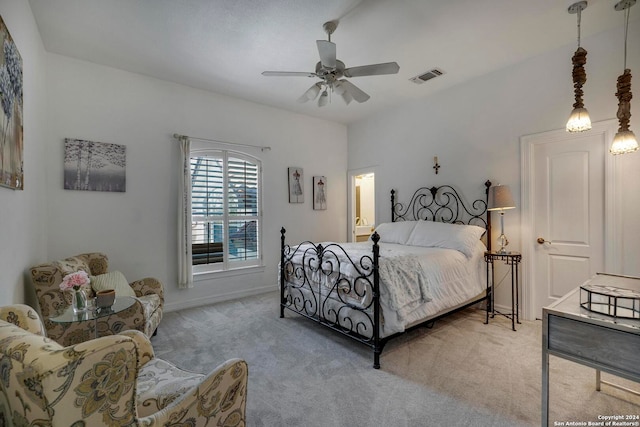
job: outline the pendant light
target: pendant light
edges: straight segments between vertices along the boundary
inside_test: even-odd
[[[630,8],[636,3],[636,0],[621,0],[615,6],[615,11],[625,10],[624,41],[624,73],[617,78],[617,89],[616,96],[618,99],[618,107],[617,116],[619,123],[619,128],[613,140],[610,151],[614,155],[634,152],[639,148],[637,140],[633,132],[629,130],[630,112],[630,102],[632,98],[631,87],[631,70],[626,67],[627,53],[627,38]]]
[[[580,37],[581,15],[582,10],[586,9],[587,5],[587,1],[580,1],[571,5],[568,9],[569,14],[577,14],[578,43],[578,47],[572,58],[573,69],[572,74],[575,97],[574,109],[571,113],[566,125],[567,132],[582,132],[592,129],[591,121],[587,109],[584,108],[582,87],[586,81],[586,73],[584,67],[586,61],[587,51],[580,46]]]

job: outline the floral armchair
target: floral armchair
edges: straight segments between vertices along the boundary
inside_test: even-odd
[[[67,347],[62,346],[43,335],[44,329],[38,314],[31,307],[19,304],[0,308],[0,425],[33,426],[192,426],[246,426],[245,416],[248,369],[246,363],[239,359],[228,360],[206,376],[181,370],[168,362],[155,358],[153,349],[147,337],[139,331],[131,330]]]
[[[129,329],[139,330],[149,337],[154,334],[163,316],[164,297],[162,284],[156,278],[146,278],[132,282],[130,285],[136,296],[136,301],[131,307],[118,313],[113,314],[97,322],[97,333],[84,322],[78,322],[63,324],[48,320],[71,303],[71,294],[60,290],[59,286],[65,275],[82,270],[94,277],[108,272],[108,257],[102,253],[87,253],[74,256],[66,259],[38,265],[30,269],[32,282],[39,305],[40,311],[48,337],[65,346],[76,344],[89,340],[96,336],[113,335]],[[89,296],[94,296],[91,288],[85,289]]]

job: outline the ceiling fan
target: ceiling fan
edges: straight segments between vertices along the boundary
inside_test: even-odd
[[[310,87],[297,101],[304,102],[313,100],[319,96],[317,104],[321,107],[327,104],[329,100],[329,92],[334,92],[342,97],[347,105],[353,100],[361,103],[366,101],[371,97],[345,78],[376,75],[395,74],[399,72],[399,65],[395,62],[382,63],[346,68],[344,63],[336,58],[336,45],[331,40],[331,35],[337,27],[339,21],[328,21],[322,27],[328,35],[328,40],[317,40],[317,44],[320,60],[316,65],[314,72],[263,71],[262,76],[293,76],[316,77],[321,80]]]

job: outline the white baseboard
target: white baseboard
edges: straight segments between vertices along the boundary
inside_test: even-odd
[[[219,294],[208,297],[203,297],[191,300],[174,303],[166,303],[164,306],[164,311],[169,312],[176,311],[188,308],[192,308],[215,303],[266,293],[274,291],[279,287],[272,285],[249,289],[231,292],[224,294]]]
[[[505,314],[511,314],[511,307],[510,305],[508,306],[498,304],[494,304],[495,306],[495,310]],[[520,315],[522,315],[522,309],[520,309]]]
[[[164,311],[169,312],[211,304],[262,294],[275,291],[279,288],[277,285],[269,285],[256,288],[231,292],[224,294],[219,294],[208,297],[195,299],[176,303],[166,303],[164,306]],[[500,312],[507,314],[511,313],[511,306],[495,304],[495,309]]]

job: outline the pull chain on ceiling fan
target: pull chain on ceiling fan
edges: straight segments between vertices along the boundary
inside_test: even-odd
[[[318,104],[321,108],[329,102],[329,92],[340,95],[347,105],[353,100],[360,103],[367,101],[370,96],[345,78],[377,75],[396,74],[399,70],[399,65],[395,62],[375,64],[346,68],[344,63],[336,58],[336,45],[331,40],[331,35],[337,27],[339,21],[328,21],[322,27],[328,35],[328,40],[316,40],[320,60],[316,65],[314,72],[263,71],[262,76],[289,76],[318,77],[320,81],[311,86],[297,101],[306,102],[318,98]]]

